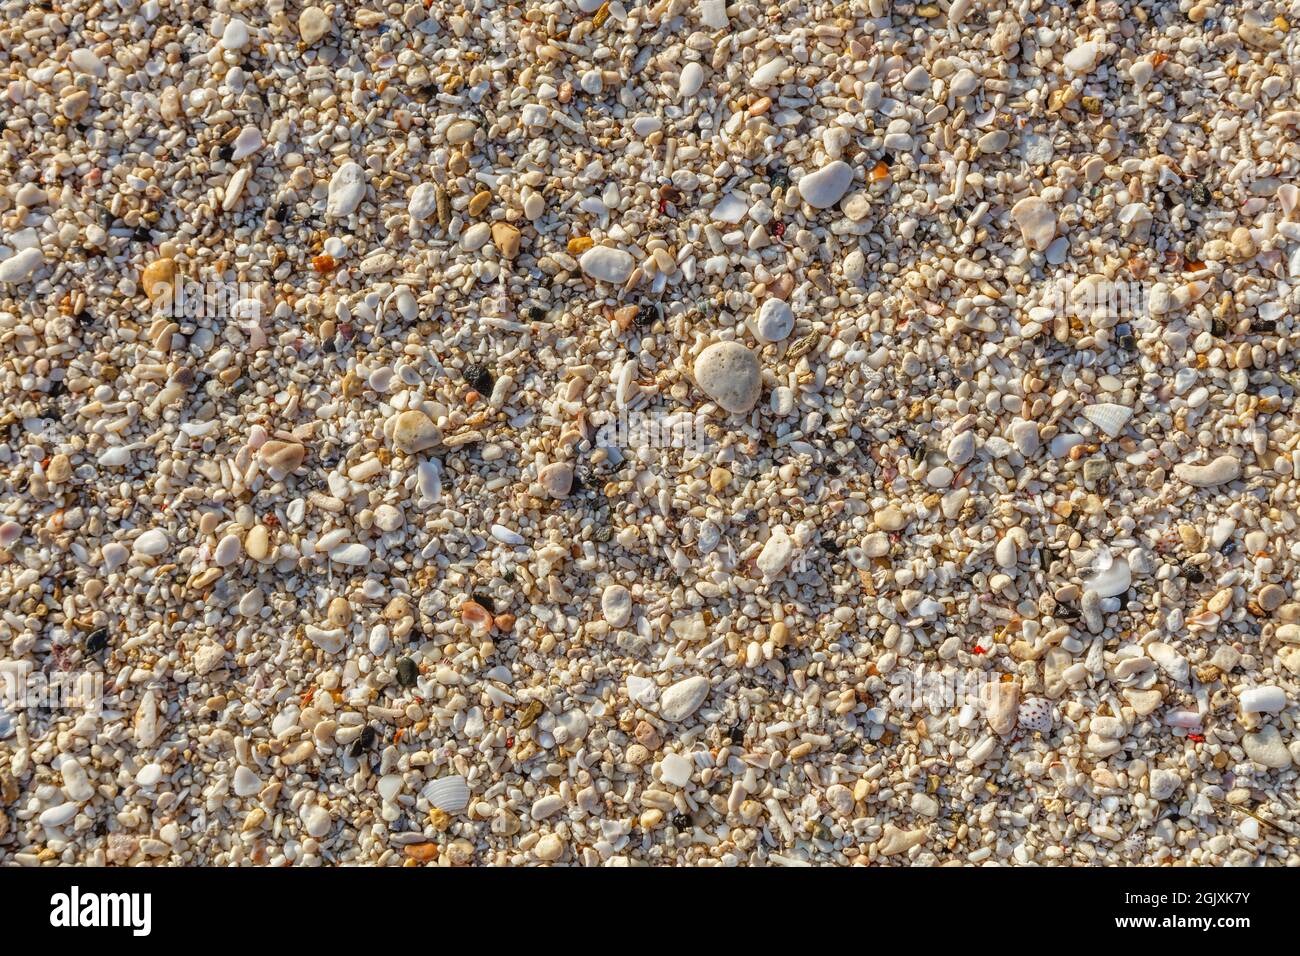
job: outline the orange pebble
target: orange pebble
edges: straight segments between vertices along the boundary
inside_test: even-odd
[[[427,862],[436,859],[438,855],[438,846],[434,843],[424,843],[422,844],[408,845],[405,849],[406,856],[410,859],[421,862]]]

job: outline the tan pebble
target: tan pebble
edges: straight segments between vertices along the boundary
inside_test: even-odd
[[[521,242],[521,235],[520,230],[508,223],[502,222],[493,223],[491,231],[492,239],[499,252],[507,259],[514,259],[518,254]]]
[[[259,523],[254,525],[247,533],[244,544],[244,548],[249,557],[256,561],[263,561],[269,556],[269,532],[265,525]]]
[[[59,484],[67,480],[71,474],[71,466],[69,456],[61,453],[54,456],[46,469],[46,479],[51,484]]]
[[[172,258],[159,258],[148,265],[143,271],[140,284],[151,301],[156,301],[164,295],[171,295],[177,266]]]
[[[1268,584],[1260,590],[1257,597],[1257,602],[1262,610],[1270,613],[1280,607],[1286,598],[1285,590],[1277,584]]]
[[[327,619],[332,627],[346,627],[352,622],[352,610],[349,603],[345,598],[339,596],[332,599],[327,609]]]

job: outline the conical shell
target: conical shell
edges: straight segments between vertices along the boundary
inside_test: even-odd
[[[467,806],[470,796],[470,790],[464,777],[460,775],[452,775],[439,778],[429,782],[422,791],[422,795],[435,807],[450,814],[460,813]]]

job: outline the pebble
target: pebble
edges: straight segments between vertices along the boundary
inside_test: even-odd
[[[712,344],[704,349],[694,363],[694,374],[697,385],[713,400],[729,413],[746,414],[757,404],[761,391],[761,370],[757,356],[745,346],[732,340]]]
[[[814,209],[827,209],[836,204],[845,195],[853,181],[854,175],[852,167],[840,160],[836,160],[814,172],[808,173],[801,177],[798,184],[799,195]]]
[[[408,213],[411,219],[418,222],[423,222],[433,217],[437,209],[437,188],[431,183],[421,183],[412,190],[408,203]]]
[[[1044,251],[1051,243],[1057,234],[1057,216],[1046,201],[1036,196],[1030,196],[1019,201],[1011,210],[1011,215],[1021,230],[1023,241],[1032,251]]]
[[[21,250],[5,258],[0,264],[0,282],[15,284],[26,282],[46,262],[40,247],[30,247]]]
[[[574,470],[571,464],[563,462],[556,462],[544,466],[538,473],[539,482],[547,494],[553,498],[567,498],[571,493],[574,476]]]
[[[1271,724],[1245,734],[1242,740],[1242,745],[1247,755],[1253,760],[1271,769],[1284,770],[1292,766],[1292,757],[1277,728]]]
[[[344,218],[352,214],[360,204],[365,195],[367,186],[364,172],[361,166],[354,162],[348,162],[338,168],[329,180],[326,210],[326,216],[335,219]]]
[[[228,23],[222,35],[221,42],[222,47],[228,50],[239,50],[248,45],[250,38],[248,26],[244,21],[238,18],[232,18]]]
[[[298,27],[301,41],[309,46],[314,44],[325,36],[330,31],[330,21],[323,9],[315,5],[311,5],[304,8],[298,17]]]
[[[1158,769],[1150,771],[1148,792],[1153,800],[1165,800],[1171,797],[1182,784],[1182,780],[1174,771]]]
[[[755,336],[762,342],[771,343],[784,341],[792,333],[795,323],[793,311],[787,303],[778,299],[768,299],[761,305],[754,322]]]
[[[613,284],[620,284],[627,280],[635,264],[632,256],[623,250],[610,247],[597,245],[587,250],[580,258],[579,265],[584,273],[594,279]]]
[[[160,529],[155,528],[146,531],[135,540],[133,547],[134,553],[148,557],[157,557],[166,552],[170,545],[166,533]]]
[[[703,703],[710,691],[710,684],[706,677],[696,675],[684,679],[667,687],[660,696],[659,707],[659,714],[665,721],[676,722],[683,721],[697,710]]]
[[[618,584],[613,584],[606,587],[602,593],[601,602],[603,616],[608,624],[614,628],[623,628],[630,622],[632,610],[632,600],[631,595],[627,588]]]
[[[392,431],[394,445],[400,450],[408,454],[414,454],[434,447],[442,443],[442,433],[424,411],[411,409],[397,414],[393,420]]]
[[[1240,475],[1240,464],[1234,457],[1222,455],[1205,464],[1180,463],[1174,466],[1174,474],[1181,480],[1195,487],[1213,487],[1236,480]]]

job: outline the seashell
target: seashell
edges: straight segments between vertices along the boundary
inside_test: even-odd
[[[1084,575],[1085,587],[1097,592],[1098,596],[1104,599],[1121,595],[1129,589],[1132,579],[1130,566],[1126,559],[1111,560],[1103,562],[1099,557],[1090,573]],[[1109,549],[1102,552],[1109,556]]]
[[[1053,707],[1047,699],[1041,698],[1026,698],[1019,705],[1017,722],[1018,726],[1030,732],[1038,731],[1045,734],[1050,732],[1054,723]]]
[[[421,792],[422,796],[429,801],[432,806],[449,814],[460,813],[468,804],[470,796],[470,789],[464,777],[460,775],[450,775],[430,781]]]
[[[1099,403],[1086,407],[1083,412],[1084,417],[1112,438],[1118,436],[1132,416],[1133,412],[1131,408],[1113,403]]]
[[[492,628],[492,617],[487,610],[475,601],[471,600],[465,600],[460,607],[461,620],[476,634],[485,634]]]

